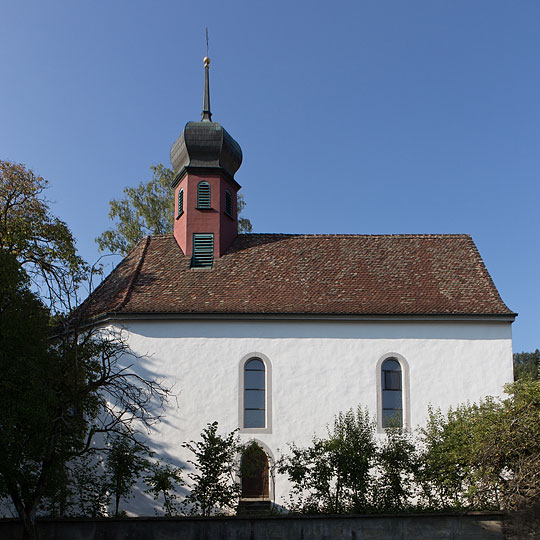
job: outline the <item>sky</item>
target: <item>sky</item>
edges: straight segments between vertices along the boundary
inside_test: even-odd
[[[0,0],[2,27],[0,38],[0,159],[24,163],[51,183],[47,194],[52,209],[73,231],[81,255],[93,264],[100,256],[94,239],[109,227],[109,200],[122,197],[123,189],[150,179],[150,164],[169,163],[169,149],[188,121],[201,119],[206,26],[210,32],[212,120],[220,122],[242,146],[244,161],[236,176],[246,200],[245,215],[251,219],[255,232],[384,234],[401,233],[471,233],[505,303],[519,315],[513,327],[514,352],[540,349],[539,223],[540,171],[540,1],[449,0],[260,1],[80,0]]]

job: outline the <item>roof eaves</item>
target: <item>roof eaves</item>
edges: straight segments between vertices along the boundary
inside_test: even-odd
[[[408,321],[419,321],[423,322],[446,321],[505,322],[513,322],[518,315],[514,312],[489,314],[473,313],[449,314],[445,313],[435,314],[320,314],[298,313],[221,313],[217,312],[207,313],[144,312],[113,311],[97,316],[94,322],[104,322],[116,320],[171,320],[175,319],[182,320],[192,319],[199,320],[307,320],[312,321],[316,320],[333,321],[387,321],[391,322]]]

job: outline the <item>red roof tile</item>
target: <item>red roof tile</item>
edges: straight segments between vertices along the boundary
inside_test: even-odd
[[[246,314],[373,315],[514,315],[502,301],[472,240],[469,235],[316,235],[247,234],[239,236],[224,256],[215,261],[213,269],[190,269],[190,259],[184,256],[172,235],[149,237],[141,241],[103,282],[85,303],[90,315],[97,316],[109,313]]]

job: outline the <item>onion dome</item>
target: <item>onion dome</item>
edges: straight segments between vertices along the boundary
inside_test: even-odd
[[[232,178],[242,163],[242,152],[240,146],[220,124],[211,120],[209,82],[209,69],[210,59],[206,56],[204,60],[205,72],[205,81],[202,118],[200,122],[188,122],[183,131],[171,147],[170,156],[171,162],[175,174],[175,185],[189,168],[218,169],[223,171]]]

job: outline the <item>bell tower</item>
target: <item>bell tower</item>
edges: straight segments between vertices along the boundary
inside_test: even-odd
[[[235,181],[234,175],[242,163],[242,152],[240,146],[219,123],[213,121],[210,106],[209,75],[210,58],[204,57],[205,77],[202,117],[200,122],[188,122],[180,135],[171,148],[170,157],[175,175],[172,185],[175,199],[175,212],[174,237],[185,255],[191,258],[191,267],[212,267],[213,261],[222,256],[238,235],[237,194],[241,186]]]

